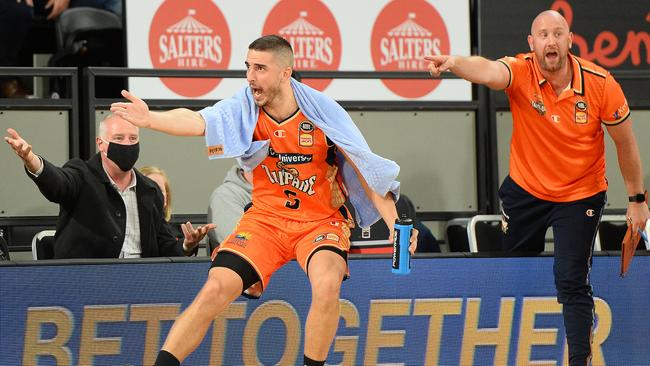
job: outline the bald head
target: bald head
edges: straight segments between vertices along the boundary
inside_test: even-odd
[[[546,10],[537,15],[533,21],[531,27],[531,34],[534,34],[541,29],[552,29],[558,27],[562,28],[568,32],[569,28],[568,24],[565,18],[558,12],[554,10]]]
[[[541,70],[547,78],[553,73],[563,72],[569,70],[567,61],[572,42],[572,36],[567,22],[563,16],[558,12],[553,10],[548,10],[540,13],[533,21],[531,27],[531,33],[528,37],[529,48],[533,51],[538,61]]]

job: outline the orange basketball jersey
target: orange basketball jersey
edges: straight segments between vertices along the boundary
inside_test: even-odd
[[[555,202],[568,202],[585,198],[607,189],[607,181],[605,177],[605,149],[602,125],[615,125],[627,119],[630,113],[626,99],[619,85],[609,72],[590,62],[569,54],[567,60],[573,71],[573,79],[564,91],[558,96],[539,70],[536,58],[533,53],[499,59],[509,68],[511,79],[506,91],[509,97],[513,120],[510,160],[510,176],[519,185],[537,198]]]
[[[277,121],[260,108],[259,118],[253,136],[253,140],[270,140],[268,156],[253,170],[253,189],[252,200],[254,206],[277,215],[299,221],[311,221],[329,217],[342,206],[346,199],[346,195],[338,170],[336,147],[314,123],[308,120],[299,109],[290,117],[282,121]]]

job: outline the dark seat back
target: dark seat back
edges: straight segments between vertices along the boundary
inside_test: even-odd
[[[8,246],[3,236],[0,235],[0,261],[9,260],[10,260],[10,256]]]
[[[37,260],[54,259],[54,254],[55,230],[45,230],[38,233],[33,237],[32,242],[32,251],[33,259]]]
[[[627,228],[627,224],[624,222],[617,224],[607,221],[602,221],[599,226],[599,231],[601,251],[602,250],[610,251],[609,250],[617,251],[621,251],[621,244],[625,235]],[[645,250],[645,246],[643,240],[640,240],[636,250]]]
[[[476,222],[476,232],[477,244],[479,252],[498,252],[502,251],[502,247],[503,233],[499,222]]]
[[[116,15],[106,10],[86,7],[77,7],[68,9],[60,14],[56,22],[55,29],[57,44],[57,51],[49,61],[49,66],[62,67],[108,66],[115,67],[125,66],[124,56],[122,20]],[[116,78],[101,78],[96,81],[97,93],[90,91],[99,97],[115,97],[125,85],[123,80]],[[65,90],[63,85],[57,85],[57,89],[64,95]]]
[[[447,240],[450,252],[468,252],[470,251],[466,225],[452,224],[447,226],[446,230]]]

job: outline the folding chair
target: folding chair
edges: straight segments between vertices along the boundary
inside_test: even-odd
[[[501,251],[501,245],[502,233],[500,225],[501,219],[501,215],[476,215],[471,218],[467,227],[467,235],[469,239],[469,248],[471,252],[476,253],[480,251],[486,252],[490,251],[494,252]],[[499,223],[498,225],[494,225],[493,223]]]
[[[32,255],[34,260],[41,260],[50,259],[54,258],[54,241],[56,230],[44,230],[39,232],[33,237],[32,242]]]

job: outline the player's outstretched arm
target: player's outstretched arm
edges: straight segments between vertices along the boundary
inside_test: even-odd
[[[141,99],[125,90],[120,93],[130,102],[116,102],[111,105],[111,112],[117,115],[136,126],[143,128],[148,128],[166,133],[171,135],[184,136],[197,136],[204,135],[205,131],[205,122],[199,113],[185,108],[180,108],[162,112],[158,112],[150,111],[147,104]]]
[[[451,72],[460,77],[473,83],[485,85],[491,89],[500,90],[505,89],[510,81],[510,74],[508,68],[502,62],[490,60],[480,56],[469,56],[432,55],[425,56],[425,60],[429,62],[428,67],[430,73],[433,77],[437,77],[444,72]]]

